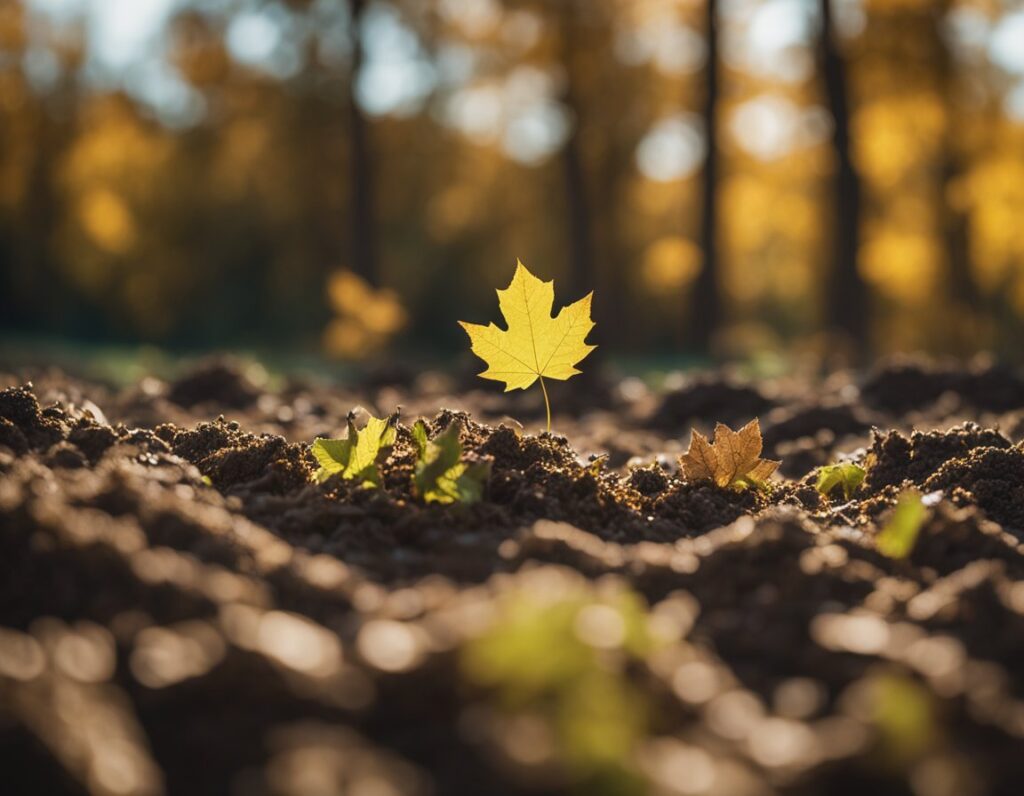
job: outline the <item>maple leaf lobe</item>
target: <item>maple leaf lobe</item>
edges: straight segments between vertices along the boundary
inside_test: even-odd
[[[715,480],[715,475],[718,468],[717,456],[709,440],[696,429],[692,429],[690,445],[687,451],[680,459],[681,465],[688,480],[701,480],[706,479]]]

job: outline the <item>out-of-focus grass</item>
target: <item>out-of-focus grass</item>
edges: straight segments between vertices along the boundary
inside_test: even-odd
[[[121,387],[134,383],[147,376],[171,379],[210,357],[228,355],[243,366],[258,365],[266,372],[260,380],[272,387],[286,376],[301,376],[319,380],[343,382],[354,378],[360,371],[352,365],[328,360],[318,354],[299,350],[241,349],[198,351],[181,351],[146,345],[107,345],[32,337],[26,338],[9,335],[0,340],[0,369],[13,370],[34,367],[56,367],[74,375],[97,380]]]
[[[404,349],[391,353],[383,353],[364,363],[352,363],[329,358],[314,348],[222,348],[177,350],[153,345],[104,344],[43,337],[6,334],[0,340],[0,369],[12,370],[30,367],[57,367],[74,375],[97,380],[121,387],[134,383],[146,376],[173,378],[208,357],[225,354],[242,363],[257,363],[266,370],[270,386],[289,375],[320,381],[343,383],[358,380],[361,375],[383,368],[404,367],[413,372],[433,370],[450,372],[464,363],[443,351]],[[653,388],[671,387],[678,374],[699,372],[715,368],[717,363],[707,358],[668,353],[657,353],[650,355],[610,355],[601,361],[601,367],[618,377],[639,378]],[[776,377],[794,372],[802,364],[794,358],[780,354],[769,357],[752,357],[730,363],[730,371],[741,377],[753,380]],[[464,362],[467,372],[475,366],[467,355]]]

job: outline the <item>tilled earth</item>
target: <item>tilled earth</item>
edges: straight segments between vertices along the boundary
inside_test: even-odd
[[[980,361],[967,366],[899,360],[871,372],[750,384],[724,373],[671,379],[656,393],[637,380],[562,385],[553,394],[556,435],[536,433],[543,410],[532,393],[504,397],[436,374],[392,374],[345,389],[294,381],[268,385],[261,370],[222,360],[207,362],[170,383],[152,377],[121,391],[50,369],[0,373],[0,660],[0,792],[7,794],[227,794],[280,796],[502,794],[901,794],[961,796],[1024,793],[1024,379],[1015,371]],[[693,429],[744,422],[760,416],[766,456],[783,460],[781,475],[764,490],[732,490],[681,480],[676,462]],[[421,415],[435,433],[459,421],[465,450],[494,462],[484,501],[470,506],[423,504],[409,489],[415,454],[408,428]],[[309,443],[317,436],[338,436],[356,405],[383,416],[401,404],[403,420],[379,490],[334,478],[316,485]],[[904,489],[924,494],[929,514],[909,558],[895,561],[878,554],[874,540]],[[814,467],[846,458],[866,465],[868,478],[850,499],[815,491]]]

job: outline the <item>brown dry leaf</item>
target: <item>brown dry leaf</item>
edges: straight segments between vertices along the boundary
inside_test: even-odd
[[[727,487],[736,484],[760,484],[767,480],[778,467],[781,462],[759,458],[763,447],[759,420],[755,419],[736,432],[719,422],[716,426],[713,443],[698,431],[692,429],[689,449],[680,459],[680,464],[687,480],[711,480],[721,487]]]

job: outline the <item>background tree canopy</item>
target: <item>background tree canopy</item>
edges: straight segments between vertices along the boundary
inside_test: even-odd
[[[181,346],[278,345],[355,358],[391,346],[449,351],[463,344],[455,318],[486,318],[518,255],[543,278],[558,278],[560,300],[595,289],[596,342],[620,352],[682,351],[742,355],[763,347],[819,348],[839,336],[855,349],[881,351],[915,347],[959,353],[987,345],[1013,355],[1024,300],[1024,2],[982,0],[148,0],[0,0],[0,326],[4,332]]]

